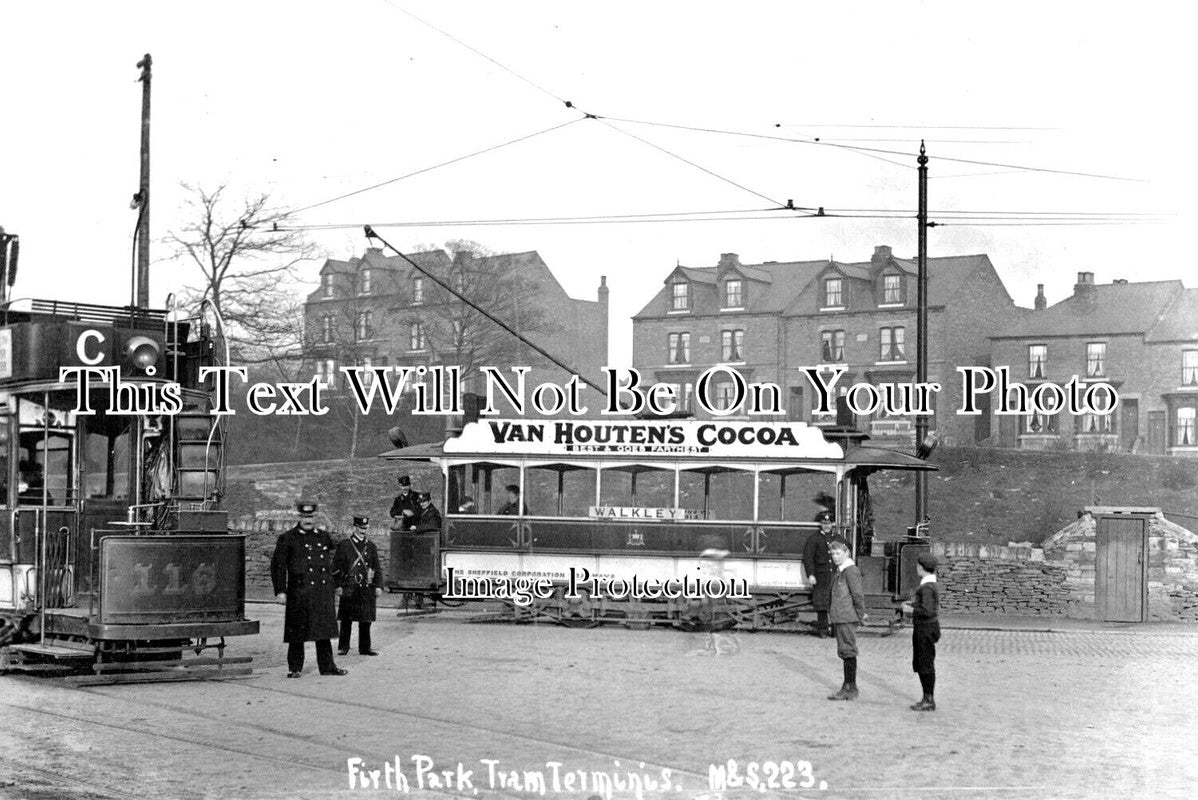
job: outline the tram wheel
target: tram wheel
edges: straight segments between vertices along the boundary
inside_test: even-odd
[[[570,617],[564,617],[560,619],[560,624],[566,627],[580,629],[586,629],[595,628],[600,625],[600,621],[592,618]]]

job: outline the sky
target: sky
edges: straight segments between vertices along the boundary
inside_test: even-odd
[[[5,102],[0,131],[0,225],[21,237],[21,267],[13,296],[127,304],[135,213],[128,204],[138,185],[141,90],[136,63],[146,51],[154,56],[152,147],[152,305],[199,278],[195,268],[174,260],[162,240],[186,221],[186,185],[227,186],[233,199],[265,192],[303,226],[344,225],[307,231],[323,257],[348,258],[367,247],[360,225],[369,223],[402,251],[464,237],[500,252],[538,251],[572,296],[593,299],[602,274],[612,291],[611,365],[631,363],[631,317],[647,303],[675,265],[710,266],[732,251],[745,263],[831,258],[864,262],[883,243],[905,258],[917,253],[915,152],[926,139],[929,162],[930,256],[987,253],[1017,303],[1030,307],[1040,282],[1051,304],[1067,297],[1079,271],[1094,272],[1096,281],[1192,280],[1188,245],[1198,222],[1188,86],[1195,58],[1181,4],[1047,3],[882,2],[845,4],[664,2],[520,3],[395,0],[230,3],[7,3],[0,63]],[[680,214],[717,213],[586,224],[416,225],[410,223]],[[852,216],[803,218],[775,210],[788,202]],[[301,276],[312,289],[322,259],[303,266]],[[423,170],[420,174],[332,202],[338,196]],[[465,159],[461,157],[533,134],[525,140]]]

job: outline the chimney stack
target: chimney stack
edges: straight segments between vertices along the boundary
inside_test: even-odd
[[[892,247],[885,245],[876,246],[871,260],[871,265],[875,268],[883,266],[892,259]]]
[[[1047,305],[1046,298],[1044,294],[1044,284],[1037,284],[1037,294],[1034,301],[1034,309],[1037,311],[1045,310]]]
[[[740,265],[738,253],[722,253],[720,259],[718,266],[720,268],[739,266]]]
[[[1074,287],[1074,294],[1080,296],[1084,295],[1089,296],[1094,287],[1094,273],[1090,272],[1078,272],[1077,282]]]

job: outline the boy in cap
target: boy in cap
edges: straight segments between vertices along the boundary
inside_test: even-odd
[[[300,519],[297,525],[279,536],[272,559],[271,569],[272,581],[277,601],[285,604],[284,640],[288,645],[288,678],[300,678],[303,670],[305,642],[314,640],[319,671],[323,675],[341,676],[348,673],[334,664],[330,639],[336,632],[335,589],[333,575],[334,543],[326,530],[315,526],[316,503],[302,500],[296,504]]]
[[[857,699],[856,672],[857,663],[856,626],[867,619],[861,573],[849,556],[847,543],[837,539],[829,545],[831,557],[837,568],[831,584],[831,600],[829,614],[837,644],[837,653],[843,662],[844,681],[840,690],[827,699],[849,701]]]
[[[337,581],[337,594],[341,597],[338,611],[339,625],[339,655],[348,655],[353,622],[359,622],[359,654],[370,656],[379,655],[371,646],[370,628],[376,617],[376,599],[383,594],[381,568],[376,545],[367,538],[369,518],[365,516],[354,516],[351,536],[338,544],[334,560],[334,571]]]
[[[815,632],[818,637],[828,636],[828,612],[831,602],[831,587],[834,571],[834,567],[829,551],[830,544],[835,541],[844,543],[844,539],[834,532],[834,516],[828,509],[818,513],[813,520],[819,524],[819,531],[810,535],[804,545],[803,562],[809,583],[812,587],[812,605],[817,614]]]
[[[936,574],[938,561],[929,551],[918,555],[916,569],[920,579],[920,584],[916,591],[912,602],[903,604],[903,611],[912,615],[913,629],[912,643],[913,651],[913,669],[919,676],[923,692],[922,700],[910,707],[913,711],[934,711],[936,707],[934,699],[935,673],[935,645],[940,637],[940,628],[938,620],[939,590]]]
[[[394,498],[390,512],[390,516],[401,531],[410,531],[414,529],[419,510],[415,495],[411,490],[411,483],[408,475],[402,475],[397,478],[400,493]]]

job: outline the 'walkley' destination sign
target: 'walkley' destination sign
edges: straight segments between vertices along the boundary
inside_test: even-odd
[[[700,454],[716,457],[839,459],[843,457],[842,446],[825,440],[820,430],[801,422],[740,422],[681,420],[659,421],[577,421],[488,419],[467,424],[460,436],[445,442],[445,453],[477,453],[551,455],[587,454]]]
[[[639,507],[607,506],[589,506],[587,515],[592,518],[629,520],[668,521],[684,521],[688,519],[695,519],[699,517],[699,512],[682,508]]]

